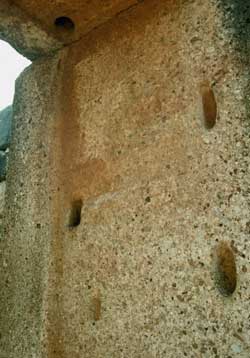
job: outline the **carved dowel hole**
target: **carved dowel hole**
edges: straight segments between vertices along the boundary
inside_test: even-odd
[[[71,206],[69,218],[69,222],[68,226],[72,228],[79,226],[79,225],[81,222],[81,218],[82,204],[82,200],[80,199],[81,200],[76,200],[71,203]]]
[[[54,21],[55,26],[59,29],[68,30],[66,31],[73,30],[74,30],[75,26],[74,22],[68,17],[64,16],[56,18],[55,23]]]

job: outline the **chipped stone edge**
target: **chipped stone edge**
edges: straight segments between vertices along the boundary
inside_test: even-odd
[[[12,45],[17,51],[30,60],[33,61],[41,57],[50,55],[59,50],[64,46],[64,44],[49,34],[37,23],[19,8],[8,0],[1,0],[0,5],[0,39],[6,41]]]

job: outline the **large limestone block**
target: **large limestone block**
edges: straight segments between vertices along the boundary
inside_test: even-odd
[[[138,3],[138,0],[108,0],[104,1],[94,0],[89,1],[87,0],[58,0],[54,1],[48,0],[42,0],[38,1],[34,0],[14,0],[13,2],[26,12],[33,18],[38,20],[49,33],[54,34],[55,37],[59,38],[64,42],[71,42],[79,38],[99,25],[107,21],[120,12]],[[66,17],[72,20],[75,25],[73,29],[68,27],[66,23],[65,32],[63,26],[63,22],[58,22],[59,26],[55,26],[55,20],[63,17]]]
[[[12,0],[1,0],[0,5],[0,38],[8,42],[18,51],[24,56],[32,60],[54,53],[64,45],[57,39],[46,31],[36,19],[31,17],[26,11],[24,11],[14,4]]]
[[[152,0],[143,2],[87,35],[80,41],[60,52],[56,58],[48,58],[35,62],[18,83],[14,109],[13,146],[11,151],[7,190],[5,236],[0,243],[2,284],[0,297],[1,327],[0,358],[119,358],[234,357],[249,358],[249,299],[250,295],[249,186],[249,88],[248,31],[239,31],[247,22],[247,6],[239,9],[219,1],[170,1]],[[233,248],[237,269],[236,291],[229,297],[223,297],[214,282],[212,252],[220,240],[224,240]],[[200,84],[207,80],[214,92],[219,115],[214,127],[208,131],[202,120]]]
[[[55,137],[54,129],[56,121],[56,94],[59,87],[55,82],[58,62],[56,58],[50,58],[33,64],[30,68],[23,72],[17,83],[14,103],[13,132],[12,145],[10,151],[10,164],[7,177],[7,186],[4,213],[4,223],[0,243],[0,275],[1,279],[0,292],[0,309],[1,313],[0,326],[0,358],[26,358],[41,357],[43,344],[41,338],[45,330],[44,325],[44,317],[46,316],[48,271],[50,252],[50,243],[53,238],[54,224],[51,223],[57,215],[54,211],[51,203],[53,192],[57,192],[57,183],[55,171],[56,166],[53,159],[55,147],[54,141]]]

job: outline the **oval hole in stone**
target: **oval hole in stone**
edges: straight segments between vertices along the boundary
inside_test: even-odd
[[[215,262],[215,273],[214,271],[216,285],[220,293],[224,296],[229,296],[233,294],[236,288],[237,282],[237,272],[235,256],[233,251],[230,245],[226,242],[222,240],[217,246],[215,250],[215,256],[214,254]]]
[[[74,22],[67,16],[57,17],[54,23],[56,27],[61,29],[68,30],[74,30],[75,26]]]
[[[72,202],[71,207],[70,215],[69,218],[69,222],[68,226],[72,228],[75,227],[76,227],[80,224],[81,220],[82,201],[81,199],[80,200],[76,200]]]
[[[208,81],[204,81],[200,86],[201,97],[202,101],[202,111],[203,123],[206,129],[211,129],[215,126],[217,118],[217,104],[214,92]]]

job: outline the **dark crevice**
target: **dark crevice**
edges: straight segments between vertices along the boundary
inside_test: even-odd
[[[71,205],[71,209],[70,213],[68,226],[71,228],[78,227],[81,221],[81,215],[82,205],[82,201],[81,199],[79,200],[73,201]]]

